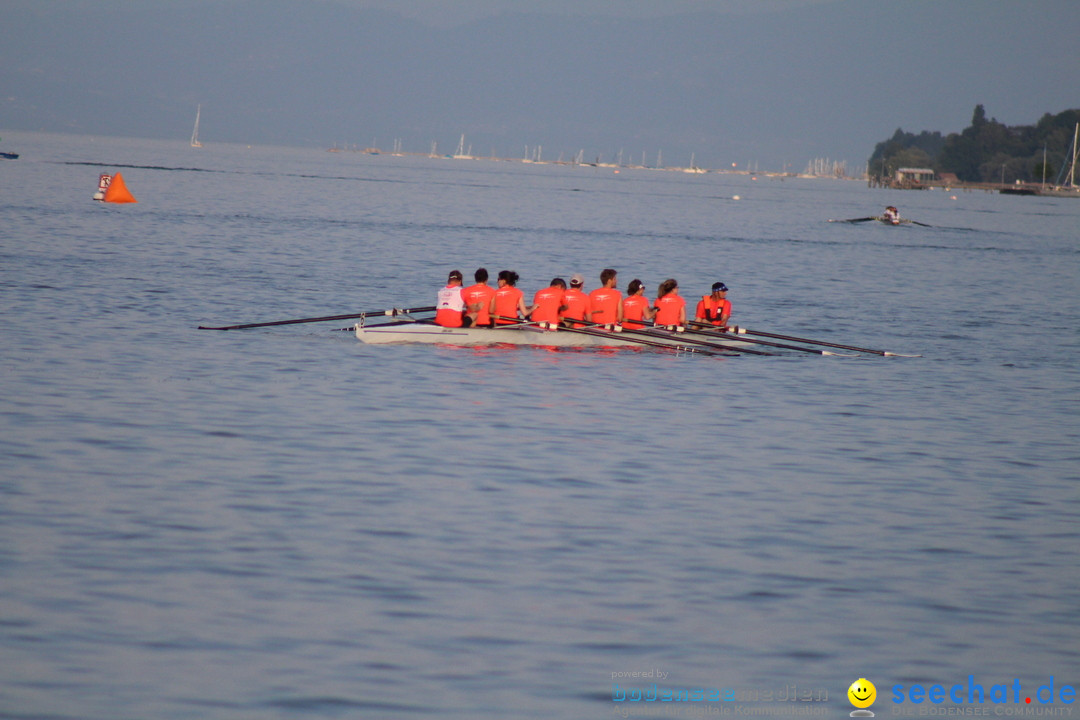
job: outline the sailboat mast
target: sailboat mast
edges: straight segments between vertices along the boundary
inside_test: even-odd
[[[197,107],[197,112],[193,132],[190,143],[192,147],[202,147],[201,143],[198,139],[199,122],[201,113],[201,103]]]
[[[1078,150],[1077,145],[1078,137],[1080,137],[1080,123],[1077,124],[1074,130],[1074,137],[1072,146],[1073,150],[1072,158],[1067,187],[1075,187],[1075,173],[1077,156]]]

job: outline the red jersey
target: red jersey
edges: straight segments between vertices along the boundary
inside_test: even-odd
[[[686,302],[684,298],[673,293],[670,293],[656,300],[656,306],[658,310],[655,320],[656,324],[666,326],[680,324],[680,311],[684,310]]]
[[[643,295],[633,295],[623,299],[623,326],[628,329],[639,329],[645,326],[640,323],[631,322],[636,320],[640,321],[645,319],[645,312],[651,304],[648,298]]]
[[[461,292],[464,299],[466,312],[473,305],[479,304],[480,308],[475,320],[475,324],[480,325],[488,325],[491,321],[489,310],[491,299],[495,295],[495,290],[486,284],[475,284],[466,288]]]
[[[613,324],[619,322],[618,313],[621,306],[622,295],[620,291],[614,288],[601,287],[594,290],[589,295],[592,307],[592,321],[601,324]]]
[[[567,306],[566,310],[562,312],[562,317],[566,319],[593,321],[590,314],[591,306],[590,297],[579,289],[571,288],[564,292],[563,304]],[[575,322],[574,327],[579,328],[584,326]]]
[[[560,310],[563,304],[564,292],[561,288],[549,286],[538,291],[533,298],[535,307],[530,318],[535,322],[558,323]]]
[[[697,304],[695,315],[695,319],[704,322],[711,322],[713,325],[722,326],[721,317],[727,316],[730,317],[732,307],[731,302],[725,299],[714,301],[711,295],[705,295]]]
[[[511,324],[514,322],[513,318],[517,318],[519,306],[522,302],[523,298],[523,293],[519,288],[507,285],[494,291],[492,300],[493,314],[512,319],[496,319],[495,324]]]

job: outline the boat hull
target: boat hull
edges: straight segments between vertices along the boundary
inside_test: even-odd
[[[565,329],[549,330],[529,325],[516,325],[497,328],[451,328],[425,323],[408,323],[365,326],[358,324],[354,328],[358,340],[368,344],[421,343],[466,346],[503,345],[522,345],[556,347],[651,347],[650,342],[669,347],[700,347],[694,340],[705,340],[735,349],[747,346],[747,343],[720,337],[714,339],[697,336],[685,338],[666,331],[652,330],[640,334],[636,332],[625,334],[597,329],[580,332]]]

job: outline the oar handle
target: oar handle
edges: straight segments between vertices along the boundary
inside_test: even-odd
[[[296,319],[213,327],[209,326],[199,326],[198,329],[217,330],[233,330],[294,324],[364,318],[379,316],[393,316],[423,312],[436,311],[435,305],[417,308],[393,308],[359,313]]]

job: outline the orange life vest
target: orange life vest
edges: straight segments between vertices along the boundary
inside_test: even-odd
[[[731,302],[725,299],[717,301],[713,299],[711,294],[702,297],[697,306],[695,319],[709,322],[714,325],[721,326],[724,324],[721,319],[725,315],[730,316],[731,312]]]

